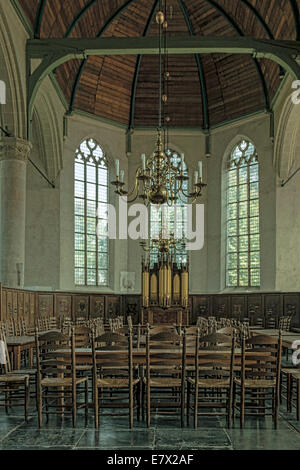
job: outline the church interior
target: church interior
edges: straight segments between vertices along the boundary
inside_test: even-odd
[[[300,5],[300,0],[0,0],[0,450],[195,450],[300,450],[300,373],[298,355],[300,340]]]

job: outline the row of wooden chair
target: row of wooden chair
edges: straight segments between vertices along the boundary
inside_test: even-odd
[[[2,328],[5,333],[6,337],[19,336],[26,336],[31,334],[34,333],[34,327],[30,327],[24,318],[14,317],[16,318],[10,318],[0,322],[0,328]]]
[[[214,415],[225,414],[229,427],[235,416],[235,410],[239,408],[241,428],[243,427],[245,414],[260,416],[270,413],[273,417],[276,428],[278,420],[279,387],[281,356],[281,334],[278,339],[267,336],[258,336],[247,340],[243,339],[241,352],[237,355],[235,337],[221,333],[214,333],[202,338],[198,329],[193,354],[189,354],[186,331],[182,336],[171,330],[154,332],[148,327],[146,345],[146,364],[143,368],[138,367],[140,363],[134,359],[132,335],[130,330],[127,336],[112,332],[107,332],[98,338],[92,337],[93,387],[93,404],[96,428],[99,424],[99,411],[117,408],[127,409],[129,416],[129,426],[133,428],[135,408],[137,412],[137,418],[147,416],[147,426],[151,425],[151,411],[158,408],[161,413],[180,410],[182,427],[185,423],[185,413],[189,424],[190,410],[194,416],[194,426],[197,427],[199,414]],[[50,406],[63,415],[70,408],[75,426],[78,407],[85,407],[86,416],[88,412],[88,377],[79,377],[76,373],[75,335],[73,330],[71,337],[71,350],[69,338],[61,334],[48,333],[40,343],[37,335],[38,379],[39,422],[42,426],[42,413],[50,414]],[[80,388],[86,399],[80,403],[76,401]],[[101,350],[101,360],[97,359],[97,352]]]
[[[293,315],[287,315],[277,318],[269,316],[271,317],[256,316],[255,321],[253,321],[249,318],[245,318],[241,321],[240,319],[232,318],[219,318],[214,316],[204,317],[198,317],[197,321],[197,325],[201,327],[205,325],[205,324],[210,326],[216,330],[222,328],[226,326],[232,326],[237,327],[241,325],[248,326],[255,326],[258,328],[264,328],[273,329],[277,328],[283,331],[290,331],[292,319]]]

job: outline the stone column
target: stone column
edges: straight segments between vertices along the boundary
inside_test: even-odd
[[[27,141],[13,137],[4,137],[0,139],[0,282],[7,287],[24,287],[25,238],[26,187],[26,173],[27,159],[32,145]]]

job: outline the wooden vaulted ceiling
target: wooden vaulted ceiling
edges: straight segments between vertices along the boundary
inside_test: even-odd
[[[179,127],[194,126],[205,128],[257,111],[268,108],[280,84],[280,70],[277,64],[267,59],[256,60],[247,55],[235,55],[215,53],[199,55],[170,55],[168,67],[170,75],[166,114],[171,117],[170,125]],[[55,70],[57,79],[71,110],[77,109],[133,127],[144,126],[156,126],[158,122],[158,56],[120,56],[92,57],[86,60],[71,60]],[[231,36],[251,36],[256,38],[297,40],[300,34],[299,18],[300,0],[167,0],[168,12],[173,12],[168,19],[168,35]],[[157,35],[158,29],[155,19],[157,0],[19,0],[32,25],[36,38],[89,37],[132,37]]]

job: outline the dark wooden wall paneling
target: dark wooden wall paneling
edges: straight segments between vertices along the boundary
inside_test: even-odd
[[[102,316],[106,321],[120,314],[126,317],[131,314],[136,325],[140,320],[141,304],[141,295],[133,295],[95,294],[59,292],[35,292],[23,290],[5,288],[0,285],[0,320],[15,316],[21,317],[26,316],[33,325],[35,318],[41,316],[64,316],[73,318],[80,317],[90,318]],[[234,316],[241,318],[250,318],[252,324],[259,318],[263,318],[265,322],[270,318],[275,318],[293,313],[293,326],[300,326],[300,293],[259,293],[251,293],[195,295],[190,295],[190,324],[195,323],[198,316],[215,316],[219,317]]]

